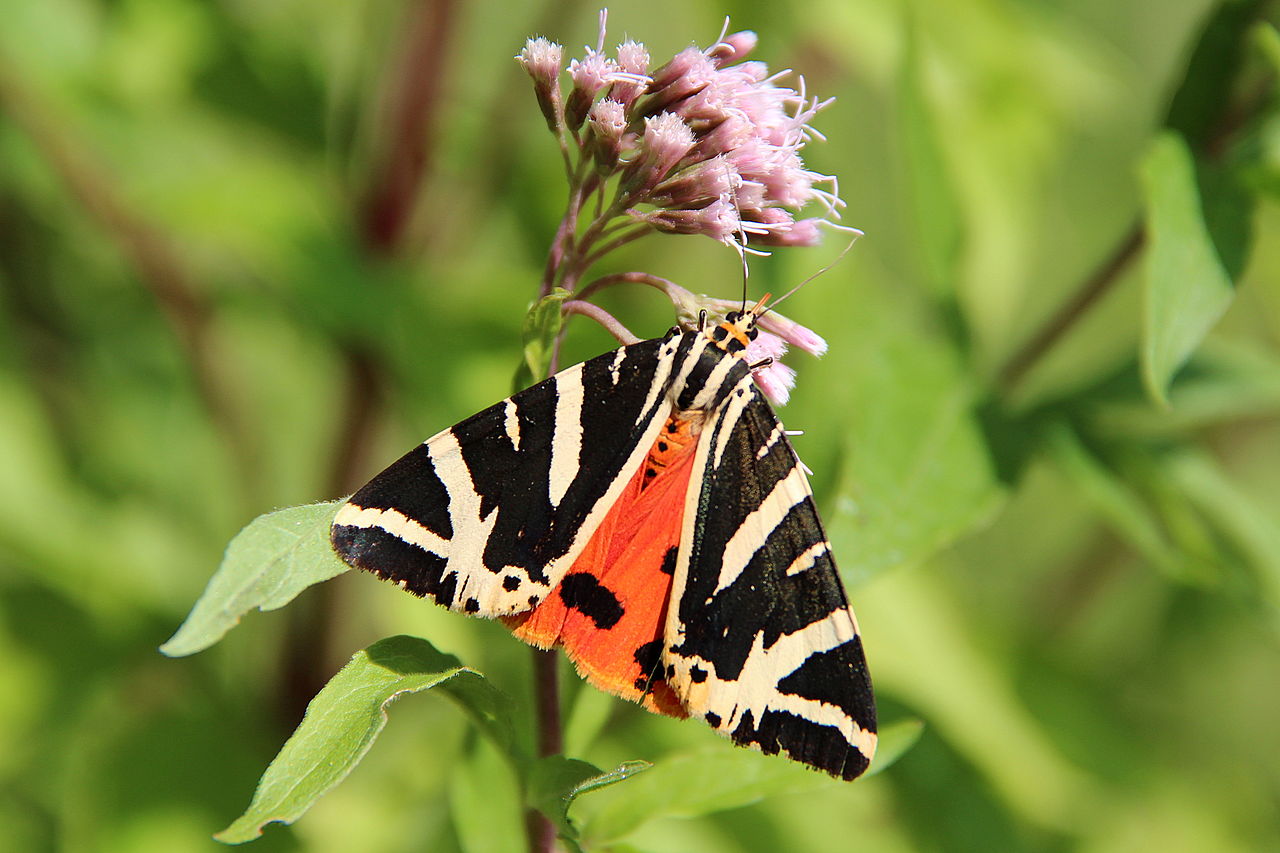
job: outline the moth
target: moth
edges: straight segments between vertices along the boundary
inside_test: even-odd
[[[762,302],[692,331],[673,327],[663,338],[641,341],[577,364],[429,438],[357,491],[336,514],[330,538],[343,560],[458,612],[504,620],[520,639],[544,649],[560,644],[589,683],[669,716],[697,716],[737,744],[788,757],[846,780],[865,771],[876,747],[875,704],[857,624],[848,603],[801,464],[779,420],[755,385],[744,350],[756,336]]]

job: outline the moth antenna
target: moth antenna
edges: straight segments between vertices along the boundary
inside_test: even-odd
[[[765,310],[771,310],[788,298],[808,283],[829,271],[841,262],[859,238],[863,236],[863,232],[859,229],[828,223],[831,227],[851,233],[850,240],[836,258],[792,288]]]
[[[742,268],[742,311],[746,308],[747,281],[749,276],[749,268],[747,260],[747,237],[741,211],[736,194],[736,189],[734,179],[734,172],[727,161],[722,161],[726,178],[727,191],[734,208],[738,224],[737,237],[733,244],[740,257]],[[726,18],[725,28],[727,33],[728,18]]]

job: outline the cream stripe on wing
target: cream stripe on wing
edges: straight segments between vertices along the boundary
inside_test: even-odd
[[[737,425],[738,420],[742,417],[748,404],[754,399],[755,393],[752,380],[749,374],[738,381],[737,389],[746,389],[744,394],[733,392],[722,406],[723,413],[720,419],[720,426],[717,432],[712,457],[714,468],[719,469],[730,437]]]
[[[803,474],[798,467],[793,467],[786,477],[779,480],[757,508],[748,514],[725,545],[714,595],[731,585],[746,567],[758,549],[787,515],[793,506],[810,495]]]
[[[626,348],[620,348],[617,351],[610,367],[611,384],[615,386],[620,382],[620,369],[627,355]]]
[[[798,555],[785,572],[785,576],[793,576],[813,568],[819,557],[829,553],[830,545],[826,540],[814,544]]]
[[[512,443],[514,450],[519,451],[520,447],[520,426],[518,417],[517,406],[513,400],[509,398],[504,401],[504,425],[505,431]]]
[[[582,406],[584,394],[581,371],[572,371],[556,377],[555,385],[557,394],[554,420],[548,495],[551,505],[557,508],[579,471],[582,433]]]
[[[481,517],[481,499],[476,490],[455,434],[450,429],[429,440],[427,446],[436,474],[448,493],[450,516],[454,532],[448,555],[447,570],[461,574],[473,571],[477,558],[483,551],[497,518],[496,513],[491,512],[487,518]]]
[[[874,754],[876,733],[861,728],[838,706],[778,691],[777,685],[781,678],[799,668],[813,654],[834,649],[856,637],[856,629],[848,609],[840,609],[819,621],[790,634],[783,635],[768,649],[763,648],[763,633],[758,633],[738,679],[724,682],[712,675],[708,680],[707,708],[722,717],[721,730],[732,731],[749,710],[757,724],[767,710],[789,711],[815,723],[835,727],[868,758]]]
[[[348,502],[339,510],[333,524],[364,528],[378,528],[408,543],[440,556],[447,557],[450,542],[427,529],[419,523],[393,508],[380,509],[359,507]]]

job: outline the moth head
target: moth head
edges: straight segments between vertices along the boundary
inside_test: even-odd
[[[710,330],[710,337],[715,344],[728,352],[734,353],[743,351],[759,334],[756,324],[759,317],[764,311],[764,304],[771,296],[767,293],[758,303],[749,309],[729,312],[723,321]]]

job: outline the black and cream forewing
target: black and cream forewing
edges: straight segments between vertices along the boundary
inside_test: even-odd
[[[675,574],[666,630],[668,679],[690,712],[742,745],[787,756],[843,778],[852,779],[865,771],[876,747],[876,718],[872,689],[855,617],[849,608],[804,471],[779,421],[750,379],[738,383],[711,417],[700,438]]]
[[[345,561],[453,609],[486,617],[517,613],[534,607],[554,588],[586,544],[614,500],[643,461],[672,406],[666,393],[679,336],[672,335],[623,347],[567,369],[435,435],[387,468],[348,500],[336,516],[331,539]]]

